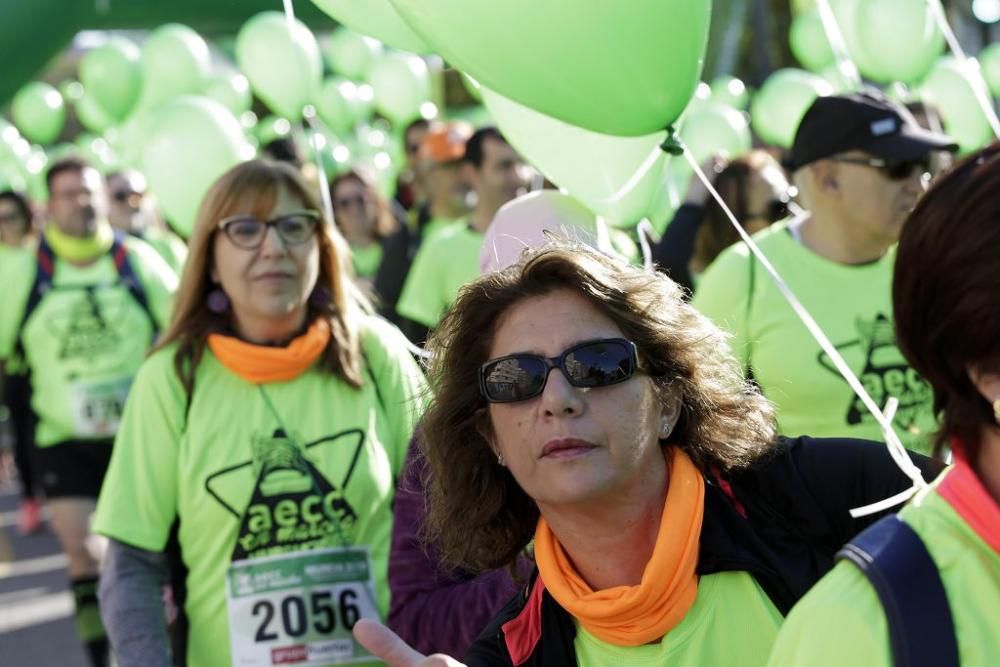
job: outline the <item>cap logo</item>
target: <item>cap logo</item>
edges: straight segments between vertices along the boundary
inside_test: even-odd
[[[897,129],[897,122],[895,118],[887,118],[873,122],[870,127],[871,133],[874,136],[878,137],[895,133]]]

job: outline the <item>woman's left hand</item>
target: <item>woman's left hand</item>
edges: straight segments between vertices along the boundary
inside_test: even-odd
[[[360,619],[354,627],[353,632],[356,639],[361,644],[376,657],[385,662],[388,667],[466,667],[462,664],[447,655],[439,654],[425,656],[414,650],[391,630],[382,624],[368,619]]]

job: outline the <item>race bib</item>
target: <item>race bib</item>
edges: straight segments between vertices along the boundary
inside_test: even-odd
[[[227,575],[227,602],[233,667],[271,667],[281,665],[316,667],[364,662],[376,660],[353,638],[351,630],[360,617],[379,620],[368,552],[364,547],[321,549],[232,562]]]
[[[94,381],[78,381],[71,384],[71,396],[74,424],[74,435],[82,437],[110,437],[115,435],[119,427],[132,380],[131,376],[117,379]]]

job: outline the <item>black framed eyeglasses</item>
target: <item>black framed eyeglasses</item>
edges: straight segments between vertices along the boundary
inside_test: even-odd
[[[880,171],[889,179],[895,181],[901,181],[910,178],[918,168],[922,174],[931,174],[931,167],[929,158],[923,158],[916,160],[907,160],[903,161],[879,158],[858,158],[842,157],[840,158],[828,158],[832,161],[871,167]]]
[[[265,222],[251,215],[231,216],[220,221],[217,226],[235,246],[250,250],[260,248],[266,236],[268,228],[273,226],[284,243],[288,245],[298,245],[308,242],[314,235],[320,221],[320,213],[314,210],[304,210],[286,214]]]
[[[490,403],[506,403],[526,400],[542,394],[552,368],[559,368],[572,386],[582,388],[603,387],[621,383],[631,378],[638,369],[638,358],[635,344],[625,339],[612,338],[584,342],[571,347],[558,356],[550,358],[527,353],[515,354],[488,361],[480,367],[479,380],[481,394]]]

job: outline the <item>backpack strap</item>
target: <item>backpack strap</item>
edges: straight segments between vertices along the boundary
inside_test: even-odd
[[[849,561],[858,567],[876,590],[887,618],[893,662],[896,667],[958,667],[959,655],[953,620],[945,590],[937,568],[922,540],[912,528],[895,515],[889,515],[859,534],[837,554],[838,559]]]
[[[153,333],[152,338],[155,340],[159,333],[156,319],[153,315],[141,281],[130,260],[125,243],[125,236],[120,230],[115,230],[111,250],[110,250],[121,285],[126,288],[131,296],[141,307],[149,319]]]
[[[24,329],[29,319],[44,297],[52,287],[54,278],[55,256],[51,247],[47,242],[44,235],[40,235],[39,242],[36,251],[36,268],[34,278],[15,338],[15,344],[14,357],[24,358],[23,337]]]

